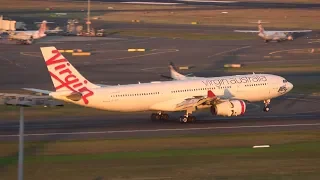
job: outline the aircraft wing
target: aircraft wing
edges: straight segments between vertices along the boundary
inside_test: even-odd
[[[299,33],[312,32],[312,30],[294,30],[292,31],[265,31],[265,32],[280,33]]]
[[[234,32],[238,32],[251,33],[259,33],[259,31],[249,30],[234,30]]]
[[[207,96],[195,96],[191,98],[187,98],[180,103],[177,104],[175,108],[176,111],[180,111],[190,109],[197,109],[195,108],[200,106],[204,107],[209,107],[213,104],[220,103],[218,102],[224,101],[219,98],[210,90],[209,89]]]

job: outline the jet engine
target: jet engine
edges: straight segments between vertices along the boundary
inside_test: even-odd
[[[291,35],[286,38],[289,40],[293,40],[293,37]]]
[[[246,109],[246,105],[244,101],[240,100],[229,100],[231,101],[227,101],[211,106],[211,112],[213,115],[228,116],[235,116],[242,115],[244,114]]]

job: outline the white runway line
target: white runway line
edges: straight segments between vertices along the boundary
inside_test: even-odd
[[[119,3],[133,4],[143,4],[158,5],[174,5],[183,4],[181,3],[168,3],[154,2],[121,2]]]
[[[209,58],[215,56],[216,56],[227,53],[232,52],[243,49],[252,47],[250,46],[245,46],[243,47],[237,48],[226,51],[220,52],[210,56],[207,57]]]
[[[4,57],[1,57],[0,55],[0,59],[4,60],[8,62],[9,62],[9,63],[21,68],[27,68],[23,66],[8,59]]]
[[[309,48],[304,48],[302,49],[295,49],[281,50],[268,53],[271,55],[272,54],[283,52],[288,52],[298,50],[302,50],[311,49]]]
[[[271,146],[269,145],[255,145],[257,146],[253,146],[253,148],[269,148]]]
[[[226,129],[234,129],[255,128],[260,128],[281,127],[287,127],[308,126],[320,126],[320,123],[310,123],[308,124],[292,124],[272,125],[261,125],[241,126],[234,126],[214,127],[193,128],[181,128],[153,129],[146,129],[126,130],[117,130],[111,131],[113,130],[107,131],[89,131],[75,132],[55,133],[39,133],[25,134],[26,138],[28,136],[45,136],[66,135],[76,135],[97,134],[104,134],[123,133],[127,133],[148,132],[155,132],[176,131],[186,131],[201,130],[205,130]],[[11,134],[13,135],[0,135],[0,137],[17,137],[20,135],[16,134]]]
[[[226,1],[222,0],[218,1],[216,0],[178,0],[176,1],[185,2],[195,2],[210,3],[236,3],[239,1],[230,1],[224,0]]]
[[[117,58],[106,59],[102,61],[113,61],[126,59],[130,59],[139,57],[143,57],[153,55],[157,55],[161,54],[168,53],[178,52],[180,50],[176,49],[160,49],[164,51],[149,53],[143,54],[132,56],[123,57]],[[152,51],[161,50],[159,49],[152,49],[154,50],[150,50]]]

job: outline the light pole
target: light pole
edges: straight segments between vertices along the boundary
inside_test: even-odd
[[[90,33],[90,23],[91,25],[90,18],[90,0],[88,0],[88,4],[87,17],[87,23],[86,21],[87,27],[87,32]]]
[[[18,171],[18,180],[23,180],[23,168],[24,152],[24,107],[22,106],[20,106],[20,117],[19,134],[19,150]]]

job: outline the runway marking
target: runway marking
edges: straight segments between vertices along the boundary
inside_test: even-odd
[[[288,52],[298,50],[304,50],[313,49],[311,48],[304,48],[302,49],[295,49],[283,50],[271,52],[269,53],[270,55],[273,54],[283,52]]]
[[[0,55],[0,59],[4,60],[8,62],[9,62],[9,63],[21,68],[26,68],[26,67],[12,61],[4,57],[1,57]]]
[[[216,56],[227,53],[236,51],[242,49],[248,48],[252,46],[245,46],[243,47],[237,48],[226,51],[224,51],[219,53],[213,54],[215,55],[208,56],[208,58],[215,56]]]
[[[145,71],[147,71],[155,69],[160,69],[167,68],[169,67],[152,67],[150,68],[144,68],[140,70]]]
[[[310,123],[308,124],[292,124],[272,125],[264,125],[238,126],[234,126],[214,127],[192,128],[181,128],[153,129],[143,129],[129,130],[125,130],[95,131],[85,131],[75,132],[55,133],[38,133],[26,134],[24,135],[25,137],[30,136],[45,136],[66,135],[75,135],[96,134],[105,134],[122,133],[126,133],[147,132],[152,132],[173,131],[183,131],[204,130],[225,129],[234,129],[255,128],[260,128],[281,127],[286,127],[307,126],[320,126],[320,123]],[[10,135],[0,135],[0,137],[17,137],[20,135],[18,134],[14,134]]]
[[[176,49],[168,49],[167,51],[157,52],[145,54],[138,55],[134,56],[130,56],[118,58],[115,58],[103,60],[98,60],[101,61],[113,61],[118,60],[129,59],[138,57],[142,57],[147,56],[160,54],[167,53],[177,52],[180,50]],[[155,51],[159,49],[154,49],[150,51]]]
[[[98,45],[116,44],[126,42],[134,42],[139,41],[137,42],[146,40],[150,39],[154,39],[154,37],[147,37],[149,38],[135,39],[132,40],[124,39],[122,41],[112,42],[102,43]]]
[[[282,58],[281,62],[286,61],[294,62],[298,62],[313,61],[317,61],[320,59],[306,59],[300,60],[302,59],[298,60],[293,60],[287,59],[289,60],[283,59]],[[246,64],[252,64],[261,63],[261,61],[249,61],[245,62],[242,63]],[[263,61],[263,63],[270,63],[277,62],[278,64],[279,60],[272,60],[268,61]]]
[[[33,57],[37,57],[42,58],[42,56],[40,55],[34,55],[31,53],[38,53],[36,52],[20,52],[21,55],[29,56]]]
[[[320,43],[320,41],[312,41],[308,42],[309,44],[316,43]]]

